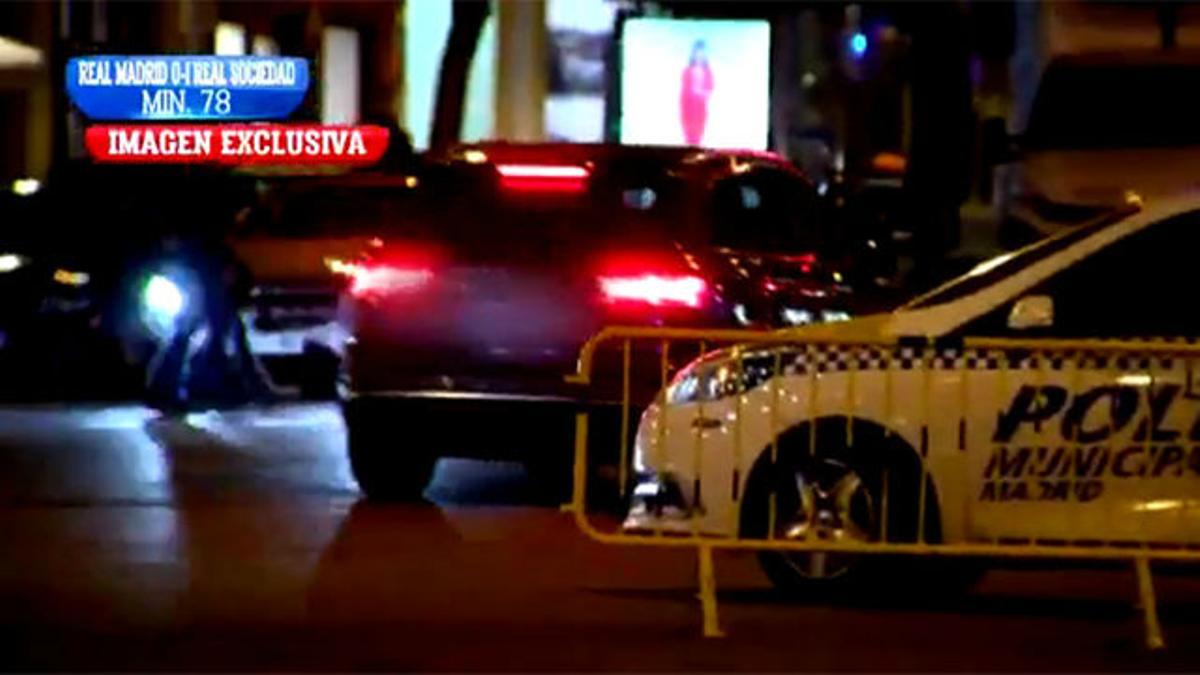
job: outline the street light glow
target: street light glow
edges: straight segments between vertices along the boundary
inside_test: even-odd
[[[850,46],[852,53],[855,58],[860,58],[866,53],[868,46],[868,41],[866,35],[860,31],[853,34],[850,39]]]

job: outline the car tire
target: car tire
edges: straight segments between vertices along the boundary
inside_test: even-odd
[[[917,542],[922,474],[916,452],[876,428],[856,428],[850,433],[844,420],[829,420],[818,424],[815,448],[810,452],[811,429],[806,425],[780,438],[775,463],[767,449],[751,472],[742,504],[741,523],[742,537],[755,539],[812,537],[843,540],[878,541],[883,537],[882,503],[886,480],[888,510],[886,539],[890,542]],[[813,597],[867,594],[873,597],[902,595],[921,586],[910,582],[923,573],[916,557],[787,552],[766,550],[759,553],[760,567],[776,589],[785,594]],[[933,486],[926,476],[926,502],[924,542],[940,541],[940,518]],[[773,522],[769,513],[773,496],[776,508]]]
[[[329,350],[317,348],[306,348],[303,355],[302,378],[300,386],[301,397],[306,400],[340,400],[343,375],[344,370],[341,357]]]
[[[360,489],[369,500],[380,502],[409,502],[422,501],[424,492],[432,476],[437,460],[435,455],[420,448],[396,442],[394,432],[388,433],[388,427],[394,430],[403,426],[394,422],[386,428],[377,420],[365,415],[351,413],[346,415],[348,455],[351,471]]]

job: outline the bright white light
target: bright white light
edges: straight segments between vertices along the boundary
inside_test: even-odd
[[[975,277],[984,274],[993,269],[1001,265],[1013,257],[1016,252],[1010,252],[996,256],[977,265],[968,272],[967,276]]]
[[[218,55],[240,56],[246,54],[246,30],[244,25],[238,23],[221,21],[217,23],[214,33],[214,52]]]
[[[1142,373],[1140,374],[1124,374],[1117,378],[1117,383],[1124,386],[1143,387],[1151,385],[1154,379],[1148,374]]]
[[[771,29],[766,20],[691,19],[648,17],[630,19],[623,24],[622,63],[638,65],[620,69],[621,103],[620,141],[624,144],[685,145],[710,148],[767,149],[770,117]]]
[[[658,495],[660,491],[660,487],[658,483],[654,482],[638,483],[634,489],[634,495],[641,497],[653,497]]]
[[[40,181],[34,178],[18,178],[13,181],[12,186],[12,191],[19,196],[28,196],[34,194],[39,191],[41,186]]]
[[[17,68],[36,68],[42,66],[46,59],[42,50],[8,37],[0,36],[0,69]]]
[[[805,325],[813,322],[813,314],[810,310],[791,308],[784,308],[782,311],[784,322],[790,325]]]
[[[54,281],[61,284],[71,286],[80,286],[87,285],[90,281],[90,276],[88,273],[68,270],[59,268],[54,271],[53,278]]]
[[[277,42],[272,36],[259,34],[252,37],[252,53],[256,56],[276,56],[280,54],[279,46]]]
[[[1172,510],[1178,510],[1184,507],[1184,502],[1180,500],[1168,499],[1153,500],[1134,505],[1133,510],[1141,512],[1148,512]]]
[[[175,283],[163,275],[154,275],[148,282],[145,288],[143,298],[147,309],[154,314],[167,319],[173,319],[179,315],[183,308],[185,300],[183,293]]]
[[[847,321],[851,318],[848,312],[836,310],[824,310],[822,313],[822,320],[826,322],[838,322]]]
[[[750,320],[748,315],[746,306],[740,303],[734,305],[733,309],[733,313],[736,319],[741,325],[745,326],[750,324]]]
[[[9,253],[7,254],[0,254],[0,273],[5,273],[12,272],[22,267],[26,262],[24,257],[14,254]]]

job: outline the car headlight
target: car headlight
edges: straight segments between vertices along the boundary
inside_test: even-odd
[[[190,301],[182,283],[164,274],[154,274],[147,278],[142,287],[139,300],[139,312],[143,323],[151,333],[160,339],[167,339],[175,333],[178,318],[187,310]]]
[[[681,404],[702,401],[713,401],[747,392],[768,381],[775,374],[777,357],[774,352],[765,351],[745,352],[738,361],[730,350],[723,350],[703,357],[681,370],[668,387],[666,395],[667,404]]]
[[[29,260],[27,257],[13,253],[2,253],[0,256],[0,273],[7,273],[15,271],[29,264]]]
[[[64,285],[77,287],[87,285],[90,281],[90,276],[87,272],[69,270],[63,268],[59,268],[54,271],[52,278],[55,282]]]
[[[179,285],[166,276],[156,274],[150,277],[143,290],[143,303],[146,310],[151,313],[172,320],[178,316],[183,310],[186,299]]]

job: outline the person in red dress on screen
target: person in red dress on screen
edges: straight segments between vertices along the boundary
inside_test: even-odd
[[[708,62],[705,41],[697,40],[693,45],[690,60],[682,75],[681,98],[681,121],[685,143],[689,145],[700,145],[703,138],[708,114],[708,103],[713,91],[713,77]]]

